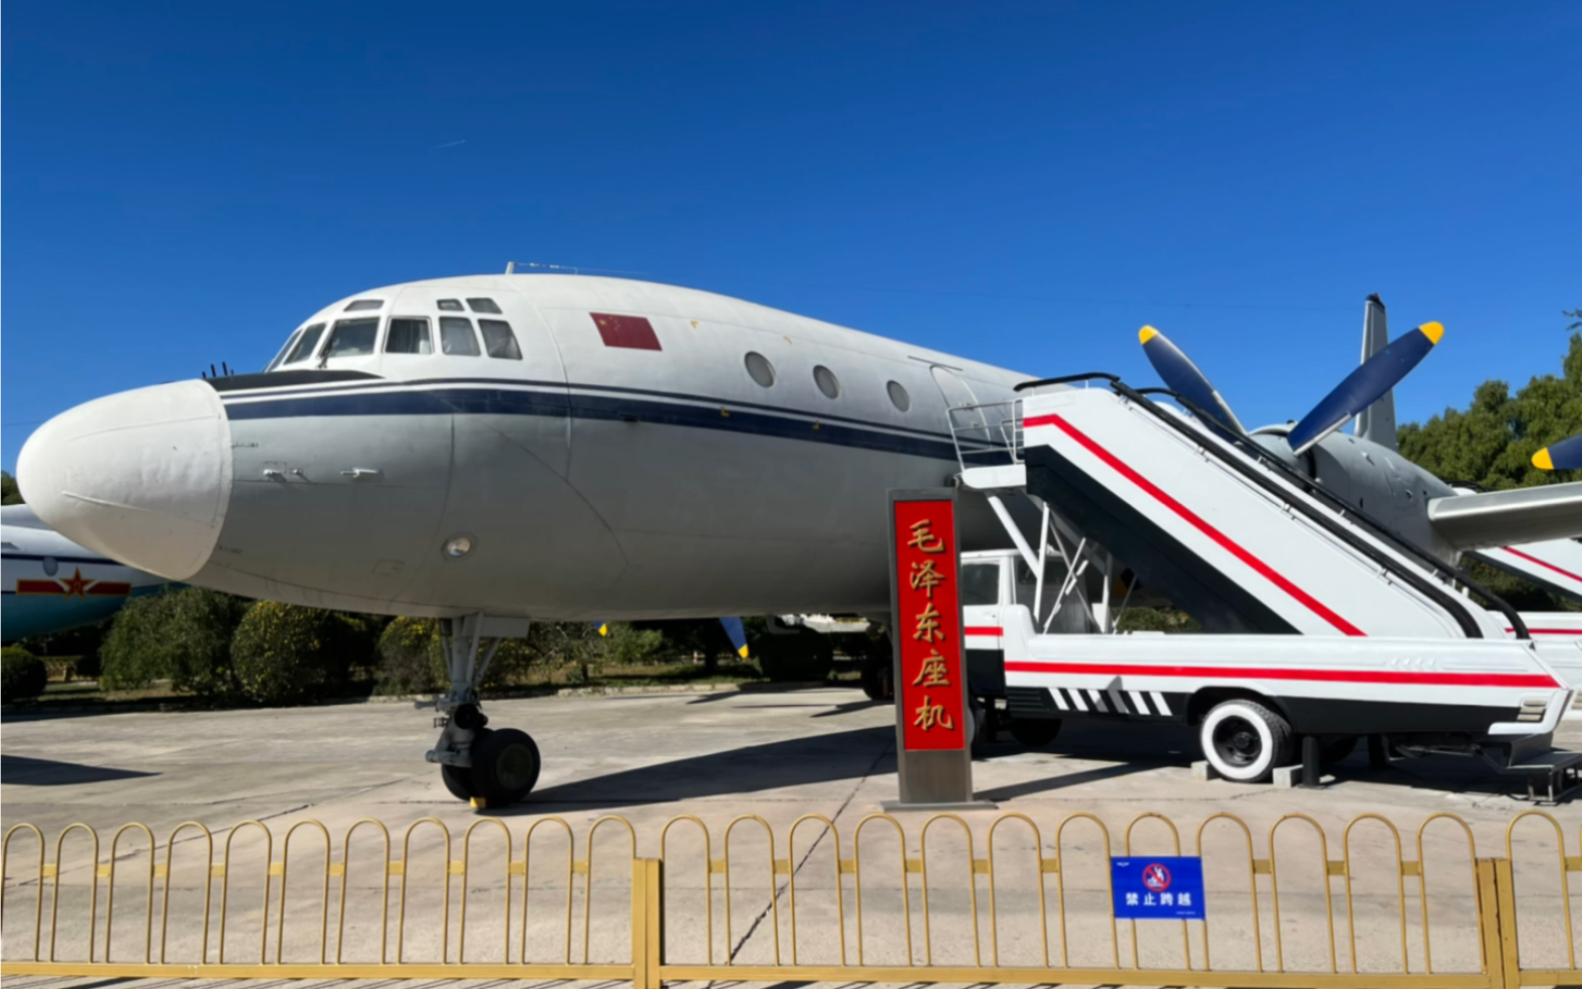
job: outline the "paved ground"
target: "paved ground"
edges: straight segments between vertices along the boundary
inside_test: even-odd
[[[500,811],[519,857],[524,830],[549,814],[568,821],[584,858],[587,828],[603,815],[619,815],[634,824],[638,855],[659,856],[661,828],[676,815],[695,814],[711,831],[709,857],[720,858],[726,825],[738,815],[758,815],[776,834],[772,856],[756,821],[732,832],[729,911],[722,876],[707,877],[700,832],[691,822],[672,827],[667,855],[667,928],[672,959],[771,961],[777,934],[784,959],[790,961],[789,877],[770,872],[770,858],[790,858],[796,886],[801,961],[832,961],[839,955],[837,908],[844,909],[849,958],[856,960],[853,881],[836,878],[836,858],[851,858],[855,826],[896,794],[892,710],[847,689],[790,692],[555,698],[494,702],[487,707],[494,724],[528,729],[544,752],[545,773],[530,803]],[[342,859],[342,834],[360,818],[388,824],[412,885],[405,958],[438,957],[440,925],[420,920],[440,907],[444,835],[430,824],[415,829],[408,857],[399,848],[407,826],[434,817],[456,835],[450,858],[462,857],[461,833],[481,818],[449,796],[422,754],[431,741],[430,713],[388,703],[303,709],[5,719],[0,750],[0,822],[34,822],[51,838],[79,820],[99,829],[106,861],[111,833],[128,820],[146,823],[161,844],[181,821],[200,821],[215,830],[219,862],[230,827],[250,818],[267,822],[277,843],[293,822],[324,822]],[[1417,860],[1416,829],[1432,813],[1453,812],[1472,826],[1479,856],[1504,855],[1505,824],[1530,804],[1503,794],[1506,785],[1477,762],[1447,758],[1413,761],[1373,774],[1360,751],[1340,767],[1334,784],[1316,792],[1192,780],[1189,767],[1197,752],[1190,732],[1166,727],[1070,727],[1045,751],[998,745],[974,769],[977,790],[1000,809],[966,813],[978,859],[996,813],[1021,812],[1039,827],[1043,856],[1053,859],[1059,822],[1080,810],[1104,821],[1119,853],[1128,821],[1146,810],[1168,815],[1180,828],[1187,853],[1204,818],[1228,810],[1250,825],[1257,858],[1268,857],[1268,828],[1285,813],[1307,813],[1329,833],[1328,859],[1340,859],[1342,830],[1358,813],[1379,813],[1401,829],[1404,859]],[[1232,919],[1213,930],[1216,966],[1250,967],[1259,941],[1271,966],[1275,949],[1267,876],[1260,876],[1260,936],[1253,938],[1244,838],[1223,820],[1207,832],[1212,909]],[[961,829],[942,821],[928,832],[932,930],[924,932],[917,875],[910,876],[916,961],[931,936],[938,962],[971,962],[973,926]],[[1302,821],[1283,825],[1277,850],[1286,966],[1327,969],[1321,849]],[[1452,822],[1439,820],[1425,831],[1435,967],[1462,968],[1477,963],[1466,837]],[[1393,846],[1383,824],[1364,821],[1354,835],[1356,919],[1363,968],[1399,969],[1400,935]],[[1516,832],[1516,873],[1525,900],[1521,931],[1524,963],[1565,964],[1564,914],[1553,828],[1530,819]],[[1111,951],[1100,829],[1079,818],[1061,836],[1071,964],[1107,964]],[[1031,830],[1013,820],[1000,827],[994,848],[1002,961],[1039,963],[1037,862]],[[900,848],[881,820],[863,830],[863,888],[868,961],[905,962]],[[485,823],[474,841],[467,958],[485,961],[501,952],[505,862],[496,826]],[[541,828],[532,849],[530,954],[552,960],[564,951],[565,844]],[[602,824],[594,863],[592,957],[620,957],[629,915],[624,839]],[[317,955],[323,839],[299,830],[290,855],[292,916],[309,918],[284,936],[287,958]],[[258,950],[261,893],[262,849],[255,836],[238,831],[227,958]],[[189,829],[172,866],[171,960],[203,950],[180,921],[202,915],[201,844]],[[142,877],[149,863],[128,833],[117,850],[118,888],[116,956],[142,955]],[[34,847],[17,842],[7,876],[6,958],[30,952]],[[346,923],[348,958],[365,943],[371,961],[380,920],[378,877],[353,865]],[[61,878],[62,955],[86,939],[68,917],[86,914],[86,840],[68,838]],[[1138,941],[1144,965],[1180,965],[1180,927],[1144,924]],[[1423,947],[1415,878],[1407,881],[1408,953],[1419,971]],[[1582,854],[1582,803],[1547,809],[1566,829],[1569,855]],[[1343,879],[1330,881],[1341,969],[1349,965]],[[1164,824],[1144,820],[1133,835],[1139,851],[1171,852]],[[979,939],[985,963],[991,951],[987,877],[977,877]],[[1060,963],[1056,876],[1045,876],[1051,951]],[[804,824],[788,854],[787,830],[803,814],[823,814],[838,830],[838,844],[821,822]],[[359,863],[382,855],[367,825],[351,851]],[[917,857],[923,816],[904,815],[907,857]],[[1582,750],[1582,722],[1567,722],[1555,744]],[[575,898],[573,958],[580,958],[582,893]],[[1132,935],[1122,923],[1118,950],[1128,964]],[[521,879],[512,892],[513,925],[520,924]],[[705,901],[713,912],[713,945],[706,944]],[[1577,923],[1582,929],[1582,883],[1574,882]],[[449,957],[459,928],[452,903]],[[1194,925],[1194,964],[1202,964]]]

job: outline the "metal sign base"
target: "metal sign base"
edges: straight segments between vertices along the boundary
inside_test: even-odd
[[[968,802],[946,803],[909,803],[898,800],[881,802],[881,808],[886,814],[904,811],[922,811],[935,813],[985,810],[998,810],[998,804],[984,800],[976,800]]]

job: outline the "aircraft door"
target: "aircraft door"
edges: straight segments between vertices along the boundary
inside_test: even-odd
[[[969,384],[947,367],[935,364],[930,369],[933,378],[942,395],[952,427],[958,437],[983,443],[991,442],[990,424],[983,408],[972,408],[980,403]]]

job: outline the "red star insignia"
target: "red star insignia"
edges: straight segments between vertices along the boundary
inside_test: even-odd
[[[80,568],[76,568],[72,578],[61,581],[65,589],[65,595],[68,599],[72,596],[85,597],[87,588],[94,582],[81,577]]]

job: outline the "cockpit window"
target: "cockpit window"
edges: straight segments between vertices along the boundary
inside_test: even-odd
[[[479,313],[498,314],[502,314],[502,310],[498,306],[491,298],[467,298],[467,303],[473,312]]]
[[[483,336],[486,350],[491,358],[522,360],[522,355],[516,339],[508,322],[501,320],[479,319],[478,324]]]
[[[479,356],[480,352],[476,337],[472,328],[471,320],[463,317],[440,317],[440,323],[442,350],[446,355],[469,356]]]
[[[379,325],[379,318],[367,318],[345,319],[336,322],[324,352],[324,358],[364,355],[373,353]]]
[[[455,299],[440,299],[437,303],[437,308],[442,311],[451,312],[462,312],[464,309],[460,301]]]
[[[320,323],[311,325],[302,330],[289,354],[282,363],[287,364],[293,364],[311,357],[316,348],[325,328],[325,324]]]
[[[343,311],[350,312],[377,310],[381,308],[383,304],[383,300],[375,299],[360,299],[353,301],[346,306]]]
[[[265,373],[273,370],[282,363],[288,352],[290,352],[301,331],[299,330],[294,332],[265,368]]]
[[[385,348],[385,353],[398,353],[427,355],[433,352],[428,319],[419,317],[393,317],[390,322]]]

